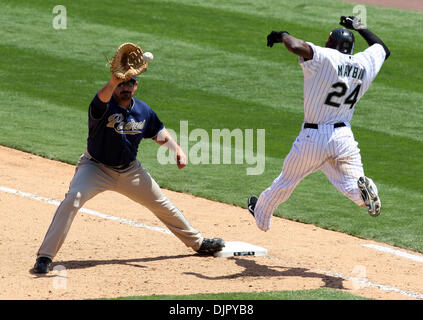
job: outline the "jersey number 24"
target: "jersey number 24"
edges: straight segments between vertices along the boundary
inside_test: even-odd
[[[347,85],[343,82],[338,82],[334,84],[333,83],[332,88],[337,89],[329,93],[325,101],[325,104],[334,107],[340,107],[341,103],[340,103],[333,101],[334,96],[335,97],[340,98],[344,97],[347,91]],[[358,95],[362,84],[358,84],[348,97],[344,100],[343,104],[350,105],[351,110],[357,101]]]

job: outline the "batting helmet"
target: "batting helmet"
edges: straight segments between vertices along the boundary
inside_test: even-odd
[[[346,29],[342,28],[339,28],[332,30],[326,43],[326,47],[335,49],[344,54],[352,54],[354,49],[354,44],[355,40],[354,36],[352,32]]]

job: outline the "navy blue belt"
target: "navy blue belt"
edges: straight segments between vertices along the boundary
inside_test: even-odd
[[[129,167],[131,163],[131,162],[123,165],[115,166],[107,166],[109,167],[116,170],[123,170]],[[99,164],[100,164],[102,163],[93,158],[90,158],[89,160]]]
[[[314,129],[318,129],[318,124],[309,123],[305,123],[304,125],[304,129],[309,128]],[[334,128],[337,128],[346,126],[346,124],[344,122],[334,123]]]

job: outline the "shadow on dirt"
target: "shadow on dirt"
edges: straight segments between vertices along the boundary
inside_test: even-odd
[[[56,266],[64,266],[67,270],[76,269],[84,269],[93,267],[101,265],[114,265],[112,264],[121,265],[127,265],[139,268],[148,268],[145,266],[139,264],[141,263],[145,263],[157,261],[179,259],[187,258],[194,256],[191,254],[187,254],[185,255],[163,256],[143,258],[125,259],[101,260],[81,260],[65,261],[61,261],[53,262],[51,269],[53,270]]]
[[[346,289],[343,284],[344,279],[315,272],[309,271],[309,269],[292,267],[274,266],[270,266],[258,264],[257,261],[238,258],[228,258],[234,260],[237,265],[244,268],[243,271],[235,274],[222,276],[210,277],[203,274],[188,272],[183,273],[186,274],[195,276],[202,279],[213,280],[234,279],[244,277],[292,277],[315,278],[320,278],[325,284],[321,286],[325,288],[342,289]],[[274,270],[279,269],[281,270]]]

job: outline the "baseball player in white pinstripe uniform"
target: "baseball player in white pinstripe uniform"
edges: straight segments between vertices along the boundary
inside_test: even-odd
[[[357,31],[370,44],[368,49],[353,55],[354,43],[354,34],[345,28],[337,28],[331,32],[325,47],[321,47],[294,37],[285,31],[272,31],[267,38],[269,47],[278,42],[283,43],[289,51],[299,56],[299,63],[304,73],[304,120],[301,131],[284,161],[282,171],[269,188],[263,191],[258,198],[252,195],[248,200],[248,208],[255,218],[257,225],[261,230],[266,231],[271,228],[271,217],[279,205],[287,200],[300,181],[308,175],[318,170],[322,170],[334,186],[342,193],[358,205],[366,208],[371,216],[379,216],[381,208],[381,203],[376,186],[372,180],[365,176],[358,146],[351,130],[350,123],[356,104],[367,90],[390,54],[389,50],[382,41],[355,18],[342,16],[340,22],[342,26]]]

